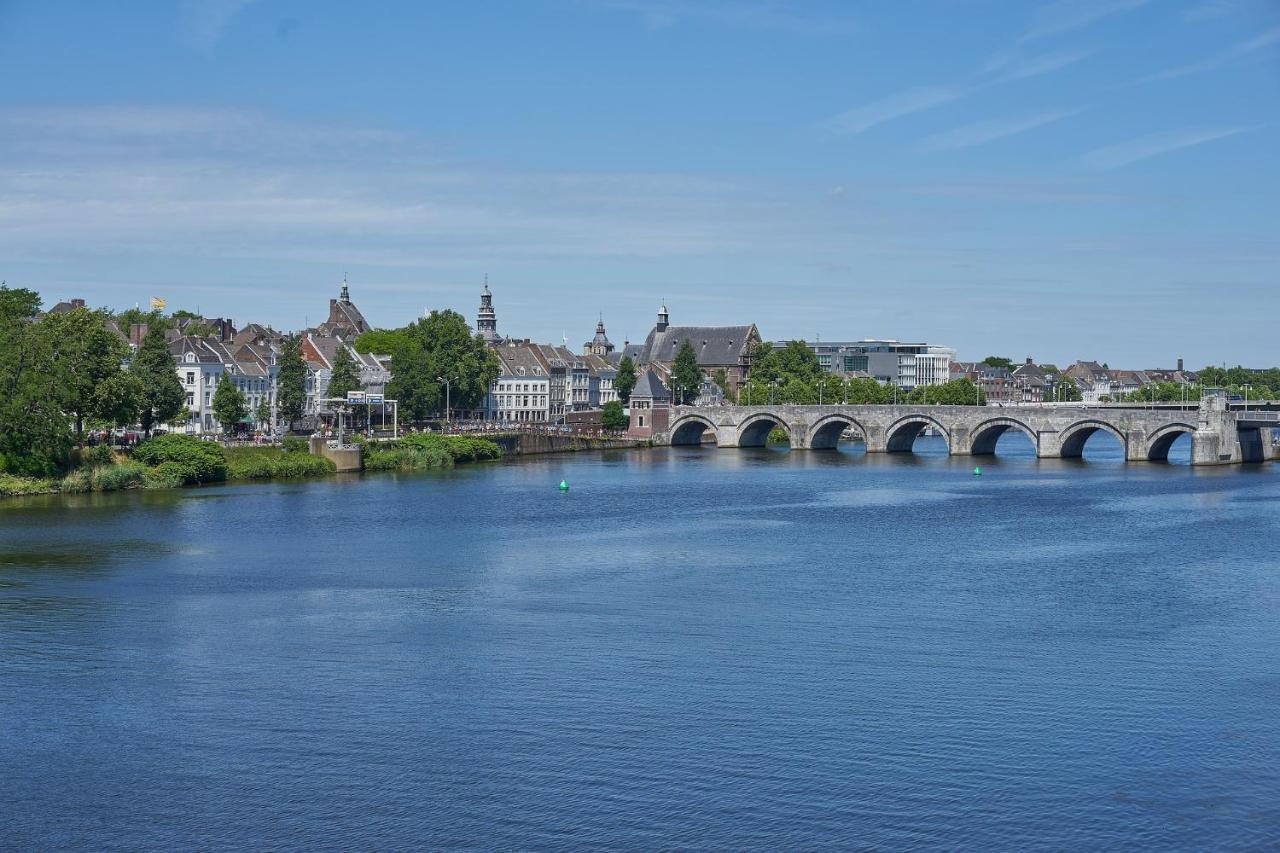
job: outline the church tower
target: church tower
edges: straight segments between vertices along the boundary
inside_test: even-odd
[[[591,355],[606,356],[613,351],[614,346],[608,339],[605,331],[605,327],[601,316],[597,324],[594,338],[584,345],[584,355]]]
[[[658,319],[656,327],[657,331],[661,332],[666,330],[669,324],[669,313],[667,307],[663,303],[658,313]]]
[[[496,315],[492,302],[492,295],[487,285],[487,275],[486,281],[482,290],[480,307],[477,316],[476,329],[486,342],[494,342],[498,339],[497,330]]]

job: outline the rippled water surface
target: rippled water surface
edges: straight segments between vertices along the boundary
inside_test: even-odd
[[[996,460],[947,459],[939,442],[921,438],[916,457],[865,457],[855,445],[837,453],[679,449],[552,457],[424,475],[19,501],[0,503],[0,848],[654,848],[1273,849],[1280,845],[1280,473],[1276,466],[1208,470],[1121,462],[1103,447],[1086,462],[1037,461],[1011,436]]]

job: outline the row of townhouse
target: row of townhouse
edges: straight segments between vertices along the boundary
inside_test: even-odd
[[[491,384],[480,417],[489,421],[545,423],[563,423],[567,412],[595,410],[618,398],[614,386],[616,367],[604,356],[593,353],[575,354],[566,347],[508,338],[489,343],[501,366],[499,375]]]
[[[179,381],[185,391],[188,416],[184,429],[189,433],[219,431],[231,425],[219,424],[213,413],[213,399],[218,385],[225,375],[243,396],[252,421],[257,424],[264,405],[269,414],[267,424],[276,422],[277,405],[278,349],[272,345],[233,340],[224,342],[212,337],[181,336],[175,332],[169,343],[169,350],[174,359]]]
[[[1012,369],[979,362],[952,362],[951,378],[966,378],[981,386],[989,403],[1035,403],[1060,401],[1072,397],[1062,392],[1068,381],[1081,396],[1083,402],[1091,404],[1115,400],[1155,382],[1194,383],[1197,375],[1182,368],[1181,363],[1174,369],[1128,370],[1113,369],[1093,361],[1078,361],[1061,371],[1053,364],[1036,364],[1029,356],[1024,363]]]
[[[244,396],[253,424],[270,429],[278,420],[278,384],[279,358],[285,344],[285,336],[269,327],[251,322],[238,332],[229,320],[204,321],[202,325],[213,332],[205,336],[185,335],[178,328],[167,333],[179,380],[185,391],[189,416],[185,428],[188,432],[222,431],[226,425],[220,424],[213,415],[212,399],[224,374]],[[304,417],[313,417],[327,410],[324,401],[338,352],[344,348],[358,368],[364,390],[383,394],[390,379],[389,356],[357,353],[352,344],[357,336],[370,328],[351,300],[345,280],[338,298],[330,300],[329,318],[317,327],[300,331],[300,351],[306,368]],[[130,331],[130,336],[140,341],[147,331],[144,325]],[[264,403],[270,414],[265,422],[259,417]]]
[[[305,415],[314,417],[329,409],[322,401],[328,398],[328,388],[339,349],[345,349],[359,371],[361,388],[368,393],[384,394],[391,378],[389,356],[357,352],[351,343],[339,337],[324,337],[316,331],[308,330],[302,334],[300,346],[302,356],[307,367]]]
[[[1085,402],[1094,403],[1118,400],[1125,395],[1135,392],[1147,385],[1158,382],[1167,382],[1190,385],[1199,381],[1196,373],[1184,370],[1182,358],[1178,358],[1176,368],[1140,370],[1112,369],[1095,361],[1077,361],[1066,369],[1065,373],[1079,389]]]

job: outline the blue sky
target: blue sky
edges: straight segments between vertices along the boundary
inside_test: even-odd
[[[677,323],[757,323],[766,337],[915,339],[955,346],[965,358],[995,353],[1063,362],[1087,357],[1119,366],[1280,362],[1273,344],[1280,307],[1280,4],[1269,0],[1072,0],[1068,2],[711,2],[707,0],[559,0],[495,3],[325,3],[288,0],[88,3],[0,1],[0,279],[40,290],[49,301],[74,296],[121,308],[161,295],[173,306],[292,328],[319,321],[345,272],[358,305],[376,325],[402,325],[428,307],[453,307],[472,318],[487,273],[504,333],[580,344],[602,311],[614,341],[644,337],[663,298]]]

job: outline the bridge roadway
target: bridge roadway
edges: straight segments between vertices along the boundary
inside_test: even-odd
[[[1010,429],[1025,433],[1040,458],[1079,458],[1089,437],[1099,431],[1109,433],[1122,443],[1128,461],[1167,461],[1170,446],[1180,435],[1191,435],[1193,465],[1214,465],[1269,461],[1280,457],[1272,428],[1280,424],[1266,413],[1236,411],[1219,398],[1209,398],[1196,406],[1044,405],[1005,406],[885,405],[775,405],[705,407],[677,406],[671,410],[668,430],[653,434],[654,444],[698,445],[713,433],[718,447],[763,447],[771,430],[780,427],[788,432],[792,449],[834,449],[846,430],[862,436],[868,453],[910,452],[915,438],[930,427],[945,437],[951,455],[992,455],[999,437]]]

